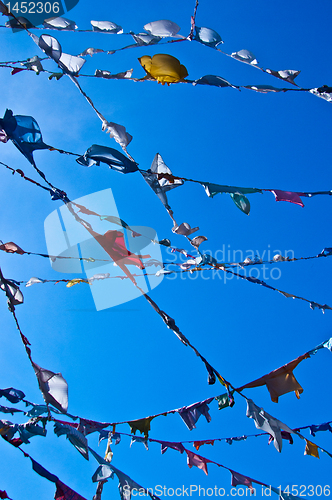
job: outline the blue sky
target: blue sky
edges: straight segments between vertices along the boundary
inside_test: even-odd
[[[117,81],[79,77],[80,84],[106,119],[124,125],[133,138],[128,150],[142,169],[148,169],[158,151],[174,175],[229,185],[299,191],[331,190],[329,130],[331,119],[331,104],[306,92],[260,94],[249,90],[182,84],[162,86],[154,82]],[[22,289],[26,301],[15,310],[23,332],[30,341],[33,359],[41,366],[63,374],[69,385],[69,413],[102,422],[133,420],[188,405],[225,392],[221,385],[208,386],[205,367],[188,347],[183,346],[142,297],[98,312],[88,286],[44,283]],[[331,336],[331,311],[310,310],[309,304],[241,280],[206,274],[166,278],[150,293],[152,299],[175,320],[180,329],[220,373],[237,388],[285,364]],[[200,185],[187,183],[167,194],[177,222],[188,222],[209,239],[200,248],[222,260],[223,249],[237,255],[294,252],[295,257],[316,255],[331,245],[329,229],[331,222],[330,197],[303,198],[305,207],[275,201],[272,193],[248,195],[252,208],[249,217],[238,210],[226,193],[209,199]],[[219,47],[228,53],[249,49],[264,68],[301,70],[296,83],[306,89],[332,83],[332,73],[328,50],[331,43],[330,2],[322,1],[314,6],[300,2],[220,2],[200,0],[195,23],[218,31],[225,43]],[[47,144],[82,155],[93,143],[120,149],[101,129],[101,122],[67,76],[49,81],[46,74],[23,72],[11,76],[10,70],[1,68],[2,114],[8,107],[17,115],[34,116]],[[174,246],[195,252],[185,239],[172,233],[172,223],[160,201],[138,173],[123,175],[103,166],[87,168],[78,165],[73,157],[45,150],[34,152],[37,165],[54,185],[66,191],[72,201],[111,188],[119,216],[131,226],[153,227],[160,239],[169,238]],[[295,436],[292,447],[285,440],[280,455],[264,436],[230,444],[222,442],[200,448],[199,454],[271,486],[330,484],[330,457],[322,453],[320,460],[304,454],[305,442]],[[93,74],[96,68],[115,73],[133,68],[133,76],[139,78],[145,75],[137,57],[165,52],[179,58],[193,80],[207,74],[219,75],[235,85],[263,84],[286,88],[290,85],[193,41],[87,56],[82,74]],[[210,464],[208,477],[198,468],[188,469],[185,456],[171,450],[161,456],[159,445],[151,443],[149,451],[125,437],[114,449],[113,465],[145,487],[219,486],[230,492],[230,472]],[[331,419],[330,386],[331,354],[326,348],[299,365],[294,373],[304,390],[299,401],[292,392],[281,397],[278,404],[272,403],[266,387],[245,390],[246,396],[292,428],[325,422]],[[27,251],[47,253],[43,221],[61,205],[61,201],[51,201],[48,194],[2,168],[1,241],[13,241]],[[194,4],[192,0],[153,2],[146,0],[119,3],[82,1],[66,15],[82,29],[90,29],[90,20],[110,20],[122,26],[125,32],[141,32],[145,23],[168,18],[178,24],[184,37],[189,33]],[[190,432],[177,414],[154,419],[150,438],[172,441],[202,440],[256,434],[254,422],[246,417],[246,402],[238,396],[234,407],[219,411],[216,400],[210,404],[211,423],[201,417],[195,430]],[[64,436],[58,438],[49,423],[47,438],[35,437],[24,448],[31,456],[85,498],[92,498],[96,487],[90,479],[98,465],[92,457],[86,462]],[[24,391],[28,400],[42,404],[43,398],[3,295],[1,302],[2,336],[0,388],[13,387]],[[280,273],[264,275],[269,285],[332,307],[330,259],[275,264]],[[55,486],[32,471],[29,459],[1,439],[1,465],[0,486],[13,499],[37,497],[41,500],[53,498]],[[48,279],[66,279],[83,275],[58,273],[47,259],[1,253],[1,267],[5,277],[24,281],[33,276]],[[66,53],[77,54],[89,47],[111,50],[132,43],[130,35],[52,32]],[[25,32],[16,34],[1,28],[1,61],[23,60],[42,53]],[[39,182],[38,175],[10,141],[1,145],[0,160]],[[313,438],[306,429],[304,436],[332,453],[331,433],[322,431]],[[117,479],[105,485],[103,499],[118,497]],[[89,445],[103,456],[106,441],[98,447],[98,435],[89,436]],[[2,414],[1,418],[23,423],[27,418]],[[54,61],[47,61],[45,68],[57,71]],[[163,250],[164,260],[173,260],[175,255]],[[119,432],[129,433],[129,425],[117,426]],[[119,293],[113,283],[109,293]],[[11,406],[3,397],[0,404]]]

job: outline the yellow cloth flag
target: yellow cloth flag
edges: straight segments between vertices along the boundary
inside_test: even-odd
[[[305,439],[306,443],[306,445],[304,455],[310,455],[317,458],[320,458],[317,445],[316,445],[310,441]]]
[[[140,63],[145,70],[149,76],[156,80],[163,85],[165,84],[176,83],[182,81],[188,74],[186,67],[181,64],[179,60],[172,56],[167,54],[155,54],[152,58],[149,56],[143,56],[138,59]]]
[[[85,283],[89,284],[89,281],[82,279],[74,279],[70,280],[67,284],[66,287],[71,287],[79,283]]]

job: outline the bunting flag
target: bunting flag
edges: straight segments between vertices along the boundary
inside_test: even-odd
[[[115,444],[119,444],[122,435],[136,438],[135,434],[130,434],[114,431],[114,427],[120,424],[129,424],[132,432],[139,430],[146,435],[142,441],[156,442],[162,445],[161,451],[162,455],[169,447],[183,453],[184,449],[183,444],[192,443],[197,452],[202,445],[213,445],[217,441],[224,441],[229,444],[235,442],[244,441],[251,437],[265,436],[269,435],[269,445],[273,438],[270,434],[264,432],[256,434],[209,439],[200,441],[192,440],[186,440],[179,443],[163,441],[150,438],[148,436],[151,420],[157,417],[179,412],[179,410],[172,410],[157,415],[134,421],[113,423],[105,422],[97,422],[85,419],[81,417],[75,417],[67,413],[66,416],[75,420],[79,419],[79,423],[74,423],[61,421],[53,417],[51,419],[55,424],[55,433],[59,436],[66,433],[68,438],[75,447],[75,438],[72,442],[69,438],[70,435],[77,436],[84,444],[85,449],[86,442],[82,437],[94,432],[99,432],[100,440],[110,437],[116,440]],[[298,431],[308,429],[314,437],[316,432],[327,431],[332,432],[331,421],[321,424],[315,425],[313,424],[294,428],[293,431],[301,437]],[[36,418],[43,414],[48,413],[48,407],[44,405],[37,405],[33,403],[25,401],[26,405],[32,405],[32,409],[27,412],[13,408],[13,413],[18,412],[23,412],[26,416]],[[31,420],[31,423],[23,424],[23,428],[31,430],[34,429],[33,435],[45,435],[45,431],[39,432],[36,423],[38,420]],[[291,434],[285,431],[281,431],[281,437],[288,440],[292,445],[293,441]],[[62,413],[52,407],[49,407],[52,413]],[[113,431],[103,430],[108,427],[113,427]],[[43,425],[49,420],[42,417]],[[218,396],[214,398],[219,402],[222,396]],[[196,403],[190,407],[197,407],[200,403]],[[18,429],[13,426],[14,432]],[[13,391],[21,392],[14,389]],[[9,390],[1,390],[6,392]],[[320,448],[323,451],[327,451]]]
[[[254,420],[256,428],[264,431],[271,435],[274,439],[274,445],[278,452],[281,452],[282,448],[282,440],[281,431],[285,431],[291,434],[294,431],[287,426],[287,425],[265,412],[263,408],[258,408],[252,400],[248,399],[247,402],[247,412],[246,414],[248,418],[252,418]]]
[[[55,373],[49,370],[44,369],[37,365],[36,363],[32,362],[33,367],[39,384],[40,389],[47,404],[52,404],[56,408],[62,412],[66,413],[68,408],[68,387],[67,383],[60,373]]]
[[[294,376],[293,371],[301,361],[310,357],[308,352],[292,361],[262,377],[239,388],[238,390],[241,391],[247,388],[260,387],[258,386],[266,385],[270,393],[271,399],[274,402],[278,403],[278,398],[282,395],[294,391],[298,399],[303,391],[303,389]]]
[[[231,485],[237,487],[235,486],[242,485],[247,486],[252,494],[254,494],[254,489],[252,485],[253,480],[234,471],[231,471],[232,476]]]
[[[296,261],[317,259],[323,257],[328,257],[332,255],[332,248],[325,248],[318,254],[313,256],[299,257],[285,257],[280,254],[275,254],[273,259],[265,260],[258,258],[253,260],[248,257],[242,262],[225,262],[221,265],[225,268],[239,267],[243,269],[246,267],[285,262],[296,262]],[[51,259],[53,262],[57,259],[71,259],[89,262],[111,262],[111,260],[105,259],[95,259],[91,257],[56,256],[34,252],[26,251],[13,242],[9,242],[0,245],[0,250],[10,253],[16,253],[20,255],[35,255]],[[76,282],[87,282],[91,283],[96,280],[119,278],[122,276],[110,276],[109,273],[98,273],[85,280],[70,278],[72,279],[51,280],[32,277],[27,281],[21,280],[15,282],[18,284],[25,284],[26,287],[39,283],[43,283]],[[165,274],[176,273],[182,273],[194,271],[196,272],[201,271],[211,270],[211,268],[197,268],[198,261],[192,257],[184,263],[170,262],[158,263],[164,266],[171,265],[179,266],[181,271],[170,270],[165,268],[160,271],[157,271],[156,275],[161,272]],[[80,209],[79,211],[89,215],[95,215],[112,223],[117,224],[138,235],[123,220],[110,216],[101,216],[76,203],[74,204]],[[190,256],[189,252],[177,249],[170,244],[169,240],[161,241],[151,240],[148,238],[151,242],[165,246],[177,252],[184,253],[188,256]],[[192,245],[197,247],[203,242],[207,240],[204,236],[199,236],[190,241]],[[145,263],[146,267],[151,261],[146,261]],[[146,237],[140,233],[139,236]],[[210,262],[205,261],[206,265]],[[201,267],[203,262],[200,262]]]
[[[32,467],[35,472],[46,479],[54,483],[55,483],[56,487],[55,500],[87,500],[62,482],[58,477],[51,473],[41,465],[33,459],[31,456],[24,452],[24,455],[30,459],[32,463]]]
[[[0,127],[5,131],[6,135],[13,143],[17,148],[27,159],[42,178],[52,189],[54,186],[48,182],[43,172],[38,169],[33,158],[33,151],[40,149],[47,149],[50,147],[44,143],[42,139],[42,135],[39,126],[33,117],[27,116],[22,116],[18,115],[14,116],[12,111],[7,109],[4,116],[0,121]]]
[[[166,192],[170,190],[183,184],[183,180],[179,179],[169,179],[173,175],[171,171],[164,162],[160,154],[158,152],[155,156],[150,169],[145,172],[141,171],[143,177],[147,183],[151,188],[155,192],[166,209],[170,210],[167,199]]]
[[[93,165],[100,165],[100,162],[106,163],[109,167],[122,173],[127,173],[134,172],[138,170],[137,164],[126,157],[115,149],[109,148],[104,146],[92,145],[84,154],[84,155],[76,159],[78,163],[84,166],[90,167]]]
[[[185,451],[187,455],[187,463],[190,469],[194,466],[204,471],[207,476],[208,474],[207,463],[210,462],[210,461],[188,450],[185,450]]]
[[[54,431],[57,436],[66,435],[67,438],[85,459],[89,461],[88,446],[88,442],[84,434],[77,429],[71,425],[66,424],[68,423],[62,423],[56,420],[54,427]]]
[[[11,500],[9,496],[8,498],[7,492],[4,490],[0,490],[0,498],[3,499],[7,499]]]
[[[234,55],[226,54],[239,61],[247,63],[254,67],[295,85],[298,88],[277,87],[259,84],[251,85],[235,85],[222,76],[208,74],[194,80],[187,79],[188,74],[186,67],[179,62],[175,57],[168,54],[155,54],[159,57],[152,61],[151,56],[144,56],[138,59],[147,74],[142,78],[133,77],[133,69],[128,70],[113,74],[107,70],[97,68],[94,74],[86,74],[80,73],[81,77],[94,78],[103,78],[109,80],[130,80],[135,82],[152,81],[169,85],[173,83],[183,83],[193,85],[207,85],[217,87],[228,87],[240,90],[245,88],[262,94],[288,92],[308,92],[331,102],[331,87],[324,85],[320,87],[309,89],[301,88],[296,84],[284,78],[278,77],[277,74],[289,74],[298,72],[294,70],[285,70],[270,72],[246,61],[249,57],[241,57],[240,53],[250,51],[240,51]],[[77,56],[62,53],[62,60],[59,64],[63,72],[54,72],[44,69],[38,56],[34,56],[19,64],[26,68],[19,67],[7,62],[0,64],[2,68],[12,69],[11,76],[24,71],[33,71],[38,75],[42,73],[50,74],[49,80],[55,78],[58,82],[65,74],[69,76],[97,114],[102,120],[102,115],[95,107],[92,101],[81,88],[76,79],[81,68],[84,64],[81,56],[93,55],[97,53],[104,53],[111,54],[124,49],[156,44],[162,38],[154,37],[141,33],[132,35],[136,44],[109,51],[97,48],[89,47]],[[112,125],[125,131],[125,127],[113,123]],[[174,40],[162,43],[170,43],[176,41],[186,41],[185,37],[178,40]],[[109,122],[103,120],[103,131]],[[36,44],[42,48],[38,41],[38,37],[35,37]],[[127,135],[128,144],[132,136]]]

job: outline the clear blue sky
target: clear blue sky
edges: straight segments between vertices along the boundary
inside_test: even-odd
[[[162,86],[154,82],[117,81],[79,77],[80,84],[107,120],[124,125],[134,139],[127,149],[143,169],[149,168],[157,151],[175,175],[229,185],[299,191],[331,190],[330,144],[331,104],[306,92],[260,94],[252,91],[181,84]],[[98,312],[87,284],[70,287],[45,283],[22,289],[26,302],[15,310],[23,332],[31,342],[33,359],[41,366],[63,374],[69,385],[69,413],[98,421],[110,422],[136,419],[188,405],[225,392],[221,385],[208,386],[205,367],[188,347],[183,346],[142,297]],[[149,294],[174,319],[182,331],[217,370],[237,387],[268,373],[331,337],[331,311],[312,311],[308,304],[241,280],[206,275],[167,277]],[[315,255],[331,245],[331,199],[327,196],[304,198],[305,207],[275,201],[272,193],[248,195],[252,208],[249,217],[239,211],[226,193],[209,199],[200,185],[187,183],[167,194],[177,222],[188,222],[209,240],[200,247],[223,261],[222,250],[238,255],[293,252],[295,256]],[[300,2],[223,2],[201,0],[197,12],[196,25],[214,28],[225,42],[220,48],[228,53],[249,49],[264,68],[302,70],[296,81],[303,89],[332,84],[329,48],[332,42],[330,1],[324,0],[313,5]],[[49,81],[47,75],[24,71],[11,77],[10,70],[1,68],[1,116],[8,107],[17,115],[34,116],[41,128],[45,142],[58,148],[83,154],[93,143],[120,149],[101,129],[101,122],[67,76]],[[171,221],[159,200],[138,173],[123,175],[103,166],[86,169],[75,162],[74,158],[45,150],[33,153],[37,164],[53,184],[66,191],[72,200],[111,188],[120,217],[130,225],[153,227],[160,238],[170,238],[173,245],[194,252],[184,238],[171,233]],[[322,453],[320,460],[304,455],[305,442],[295,436],[292,447],[285,440],[280,455],[264,436],[228,444],[224,441],[200,448],[199,454],[253,478],[273,486],[330,484],[331,458]],[[184,42],[88,56],[81,73],[92,75],[97,68],[117,73],[133,68],[134,78],[145,74],[137,58],[165,52],[179,58],[193,80],[207,74],[219,75],[235,85],[265,84],[283,88],[292,86],[195,42]],[[125,437],[114,449],[113,465],[145,487],[223,487],[229,494],[231,473],[210,464],[208,477],[198,468],[188,469],[185,456],[171,450],[161,456],[159,445],[151,443],[149,451]],[[331,420],[331,354],[326,348],[299,365],[294,374],[304,390],[299,401],[292,392],[281,397],[278,404],[272,403],[266,387],[245,390],[246,396],[292,428]],[[1,172],[1,241],[13,241],[27,251],[47,253],[43,222],[62,203],[3,168]],[[82,1],[66,15],[82,29],[90,29],[90,20],[111,20],[127,31],[141,32],[145,23],[166,18],[178,24],[184,37],[189,33],[194,4],[192,0],[97,2]],[[211,424],[202,417],[191,433],[177,414],[154,419],[150,438],[172,441],[202,440],[256,434],[254,422],[246,417],[246,401],[238,396],[234,407],[218,411],[217,401],[210,403]],[[57,437],[49,423],[47,438],[35,437],[24,448],[31,456],[85,498],[91,499],[97,486],[90,480],[98,465],[92,457],[86,462],[64,436]],[[0,302],[2,333],[0,388],[13,387],[24,391],[28,400],[42,404],[43,398],[3,295]],[[270,267],[264,276],[270,285],[332,307],[330,258],[279,264],[280,280],[272,279]],[[0,487],[14,500],[36,498],[47,500],[54,497],[54,485],[33,472],[29,459],[0,439]],[[26,281],[32,276],[48,279],[66,279],[84,275],[55,272],[46,258],[1,253],[1,267],[6,278]],[[51,31],[67,54],[78,54],[88,47],[110,50],[132,43],[131,36]],[[25,32],[16,34],[1,28],[1,61],[15,61],[42,54]],[[29,163],[11,143],[1,144],[0,160],[40,181]],[[331,433],[319,432],[314,439],[306,429],[302,434],[332,453]],[[105,485],[103,498],[117,498],[117,479]],[[99,446],[97,433],[89,437],[90,446],[104,456],[106,441]],[[1,418],[24,423],[25,417],[1,414]],[[44,67],[56,71],[56,64],[49,60]],[[120,432],[130,432],[128,424],[116,428]],[[174,260],[174,255],[164,251],[164,259]],[[116,279],[109,293],[117,295]],[[1,405],[13,406],[2,397]],[[105,223],[104,230],[116,228]]]

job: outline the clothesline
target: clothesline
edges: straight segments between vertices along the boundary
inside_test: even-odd
[[[145,273],[144,275],[140,274],[131,273],[131,277],[136,278],[144,278],[144,276],[159,276],[162,274],[180,274],[210,271],[217,272],[221,271],[225,272],[229,272],[233,275],[241,279],[245,279],[251,283],[258,284],[278,292],[287,298],[302,300],[310,304],[310,308],[313,310],[316,308],[320,309],[324,314],[326,310],[331,310],[332,308],[326,304],[320,304],[314,301],[284,291],[271,286],[262,280],[230,271],[224,268],[224,264],[218,267],[212,266],[208,268],[195,267],[191,269],[159,271],[156,273]],[[109,273],[92,275],[90,278],[76,278],[52,280],[33,277],[26,281],[19,281],[15,280],[15,283],[20,284],[24,284],[28,286],[39,283],[52,283],[57,284],[61,282],[67,283],[67,287],[69,288],[77,284],[84,283],[91,285],[95,280],[114,279],[132,279],[128,276],[110,276]],[[93,260],[89,259],[91,263]]]
[[[103,483],[115,473],[119,480],[119,489],[120,497],[124,499],[124,493],[131,496],[133,491],[138,491],[148,495],[154,500],[159,498],[154,496],[150,488],[147,489],[141,486],[124,473],[111,465],[109,460],[104,459],[91,448],[89,447],[90,452],[100,465],[92,478],[93,482],[98,482],[97,494],[101,484],[100,493],[101,493]],[[47,470],[20,447],[16,448],[21,451],[25,457],[30,459],[32,465],[32,469],[38,474],[51,482],[55,483],[56,487],[55,499],[59,500],[62,498],[69,498],[69,494],[72,500],[87,500],[62,482],[58,477]],[[282,493],[281,488],[273,488],[261,482],[243,475],[223,465],[213,461],[207,460],[207,462],[213,463],[231,472],[232,476],[231,486],[244,485],[253,491],[252,482],[269,488],[277,494]],[[196,464],[195,459],[203,458],[186,450],[188,457],[188,464],[190,468]],[[2,498],[9,498],[7,495]]]
[[[321,343],[309,351],[292,361],[254,381],[237,388],[218,375],[220,382],[226,386],[227,393],[220,396],[212,397],[200,402],[189,405],[178,409],[170,410],[146,417],[134,420],[128,420],[117,422],[96,422],[69,415],[73,419],[79,419],[94,425],[95,430],[109,426],[113,427],[113,433],[117,425],[126,424],[130,425],[132,432],[138,430],[147,437],[150,430],[150,424],[153,419],[160,416],[166,416],[170,414],[178,413],[184,421],[189,430],[193,429],[201,414],[205,416],[208,422],[211,421],[208,405],[216,398],[220,410],[234,405],[233,393],[235,392],[242,396],[247,402],[251,401],[241,392],[245,389],[257,387],[264,385],[268,388],[272,401],[277,403],[280,396],[292,391],[295,391],[297,398],[304,391],[294,376],[293,371],[298,365],[302,361],[317,353],[320,349],[327,348],[332,352],[332,337]],[[39,371],[35,370],[39,385],[47,406],[47,411],[50,419],[51,415],[49,405],[52,404],[57,409],[66,414],[68,407],[68,390],[67,385],[61,374],[56,374],[38,367]],[[14,305],[10,303],[13,315],[29,358],[34,368],[38,365],[32,362],[31,355],[30,342],[23,334],[16,318]],[[66,385],[65,389],[62,387],[52,387],[46,386],[43,382],[43,372],[51,374],[58,382]],[[9,399],[14,402],[18,402],[23,399],[25,395],[22,391],[14,391],[15,399]],[[34,414],[37,416],[45,412],[45,407],[41,407],[40,414],[34,404]],[[0,396],[3,395],[8,398],[8,390],[0,391]],[[6,291],[8,302],[13,295]],[[0,269],[0,276],[3,283],[4,279]]]
[[[289,91],[304,92],[312,93],[313,89],[322,94],[329,88],[323,86],[318,88],[278,88],[265,85],[235,85],[230,83],[222,77],[218,76],[206,75],[195,80],[189,79],[182,80],[175,83],[190,84],[194,86],[201,85],[211,85],[221,88],[230,87],[230,88],[255,90],[262,93],[275,92],[285,92]],[[114,74],[106,70],[96,69],[95,74],[88,74],[80,73],[79,77],[90,78],[101,78],[109,80],[126,80],[136,82],[155,81],[155,78],[137,78],[131,77],[132,70],[128,70],[120,73]],[[36,70],[32,68],[23,68],[7,63],[0,63],[1,68],[13,69],[11,73],[13,76],[23,71],[32,71],[36,74]],[[38,69],[38,74],[43,73],[51,75],[48,79],[56,78],[57,81],[66,73],[59,73],[48,70],[44,69]],[[32,64],[29,60],[26,64]]]
[[[50,417],[40,417],[43,413],[47,413],[47,406],[39,405],[31,402],[25,399],[25,394],[21,391],[11,388],[4,390],[0,389],[0,397],[4,397],[13,403],[23,402],[28,406],[32,406],[31,410],[27,411],[0,406],[0,411],[6,413],[15,413],[20,412],[31,418],[32,417],[30,421],[36,424],[40,421],[46,424]],[[76,416],[68,414],[65,414],[73,420],[81,419],[79,424],[70,424],[85,434],[93,432],[99,432],[100,436],[99,441],[111,435],[114,439],[121,435],[137,438],[136,434],[130,434],[123,432],[116,431],[115,429],[109,431],[105,428],[114,425],[105,422],[99,423]],[[256,437],[270,435],[264,431],[263,433],[249,434],[238,436],[226,437],[201,440],[182,440],[178,443],[185,444],[189,444],[193,443],[197,450],[205,444],[212,444],[216,441],[226,441],[229,445],[234,441],[241,441],[251,437]],[[296,432],[301,430],[310,429],[310,434],[314,437],[316,432],[323,431],[328,431],[332,432],[331,421],[328,422],[295,427],[292,430]],[[165,443],[164,441],[153,439],[146,436],[138,438],[138,440]],[[60,410],[50,407],[51,413],[61,414]],[[69,422],[64,422],[57,419],[52,416],[51,421],[65,424]],[[220,396],[216,398],[221,407],[222,400]],[[133,427],[134,431],[139,430],[133,423]],[[164,413],[159,415],[166,415]],[[135,423],[135,421],[130,422]]]
[[[6,11],[6,7],[2,2],[2,12],[14,18],[1,27],[24,29],[29,32],[29,29],[36,29],[40,30],[47,29],[70,32],[93,32],[122,35],[131,35],[134,39],[135,43],[127,46],[111,50],[88,48],[77,56],[92,55],[96,53],[103,53],[112,54],[125,49],[146,46],[144,47],[172,43],[180,41],[196,41],[221,53],[226,56],[251,66],[265,73],[292,84],[298,89],[291,89],[287,88],[279,89],[270,86],[256,85],[240,86],[261,92],[276,92],[292,90],[306,91],[322,97],[328,101],[332,101],[332,99],[329,94],[332,90],[326,86],[313,89],[305,89],[297,85],[293,80],[299,75],[300,71],[294,70],[287,70],[277,71],[267,68],[260,67],[254,55],[249,50],[241,50],[230,54],[218,48],[223,41],[217,32],[209,28],[200,28],[196,26],[196,16],[197,6],[196,4],[194,14],[191,19],[191,29],[188,36],[177,35],[180,29],[178,25],[171,21],[157,21],[149,23],[144,26],[146,33],[140,33],[136,34],[132,31],[124,33],[122,27],[114,23],[107,21],[97,22],[91,21],[94,30],[78,30],[75,22],[60,17],[52,20],[45,20],[43,28],[37,28],[28,22],[24,24],[15,17],[15,15]],[[235,87],[222,78],[213,76],[213,79],[218,78],[225,83],[223,86],[228,86]],[[210,78],[210,82],[206,79],[203,84],[210,84],[215,85]],[[173,39],[161,42],[162,38],[173,37]]]
[[[112,440],[112,436],[108,436],[108,443],[106,451],[105,459],[101,458],[88,444],[86,438],[82,445],[79,441],[80,431],[68,433],[67,436],[84,457],[88,458],[81,446],[91,453],[101,466],[97,470],[93,476],[92,480],[98,483],[110,477],[108,470],[114,472],[118,477],[120,482],[119,486],[121,496],[121,489],[126,483],[130,488],[130,492],[134,489],[139,489],[144,490],[154,499],[154,495],[150,493],[148,489],[143,488],[123,473],[110,464],[113,454],[110,448],[110,443]],[[181,442],[171,442],[153,439],[148,440],[162,445],[162,454],[169,448],[172,448],[187,455],[187,463],[190,468],[195,466],[201,469],[208,475],[207,464],[211,463],[230,471],[232,475],[232,486],[244,485],[253,491],[252,483],[263,485],[278,494],[281,494],[281,489],[273,488],[266,484],[239,473],[222,464],[206,458],[185,448]],[[55,498],[58,498],[58,489],[60,490],[64,487],[71,493],[76,500],[82,500],[82,497],[62,483],[57,476],[53,475],[37,462],[16,443],[11,443],[23,453],[25,457],[30,458],[33,470],[43,477],[55,483],[57,487],[57,492]],[[316,450],[320,449],[331,457],[331,454],[305,438],[300,433],[294,432],[306,441],[305,454],[320,458]],[[63,432],[64,425],[56,421],[56,432],[59,437]],[[136,436],[131,436],[137,438]]]
[[[278,264],[286,262],[294,262],[332,256],[332,248],[325,247],[319,254],[313,256],[299,257],[285,257],[281,254],[276,254],[272,259],[266,260],[257,257],[251,260],[248,256],[244,261],[234,262],[228,262],[218,263],[225,267],[239,267],[243,268],[268,264]],[[22,255],[29,255],[40,256],[45,258],[49,258],[53,261],[58,258],[61,259],[68,259],[81,260],[89,262],[101,261],[102,262],[113,262],[109,259],[95,259],[91,257],[79,257],[59,256],[27,251],[24,250],[13,242],[2,243],[0,239],[0,250],[10,254],[15,253]],[[211,270],[211,268],[198,269],[197,267],[193,268],[197,263],[194,257],[189,254],[186,250],[177,248],[170,245],[164,245],[172,250],[176,251],[190,258],[188,261],[180,263],[176,262],[159,262],[161,266],[173,265],[181,267],[181,271],[173,270],[169,270],[165,271],[165,274],[172,273],[178,273],[194,271],[199,271]],[[71,281],[71,279],[67,280],[54,280],[42,279],[43,282]],[[19,283],[27,283],[27,281],[19,281]],[[150,240],[156,243],[161,243],[154,240]]]
[[[185,444],[193,444],[194,448],[198,451],[200,447],[206,444],[213,445],[213,443],[217,441],[219,442],[224,441],[230,445],[234,442],[244,441],[248,438],[254,437],[269,436],[271,437],[271,435],[265,432],[261,432],[263,433],[249,434],[238,436],[227,437],[217,438],[213,438],[201,440],[196,439],[194,440],[184,440],[178,441],[178,443]],[[100,436],[99,441],[103,440],[110,434],[115,439],[117,435],[122,436],[126,436],[132,438],[138,438],[138,442],[144,441],[151,442],[155,442],[160,443],[166,441],[163,441],[147,437],[139,437],[135,434],[130,434],[116,431],[115,433],[106,429],[100,430]],[[332,421],[329,421],[318,425],[314,424],[305,426],[297,427],[292,430],[296,432],[301,430],[310,429],[310,434],[315,436],[315,432],[322,431],[328,431],[332,432],[332,428],[330,425]],[[284,432],[283,436],[286,440],[286,433]],[[57,419],[52,418],[52,420],[57,421]],[[289,444],[292,444],[291,440]],[[270,444],[270,440],[268,444]]]

